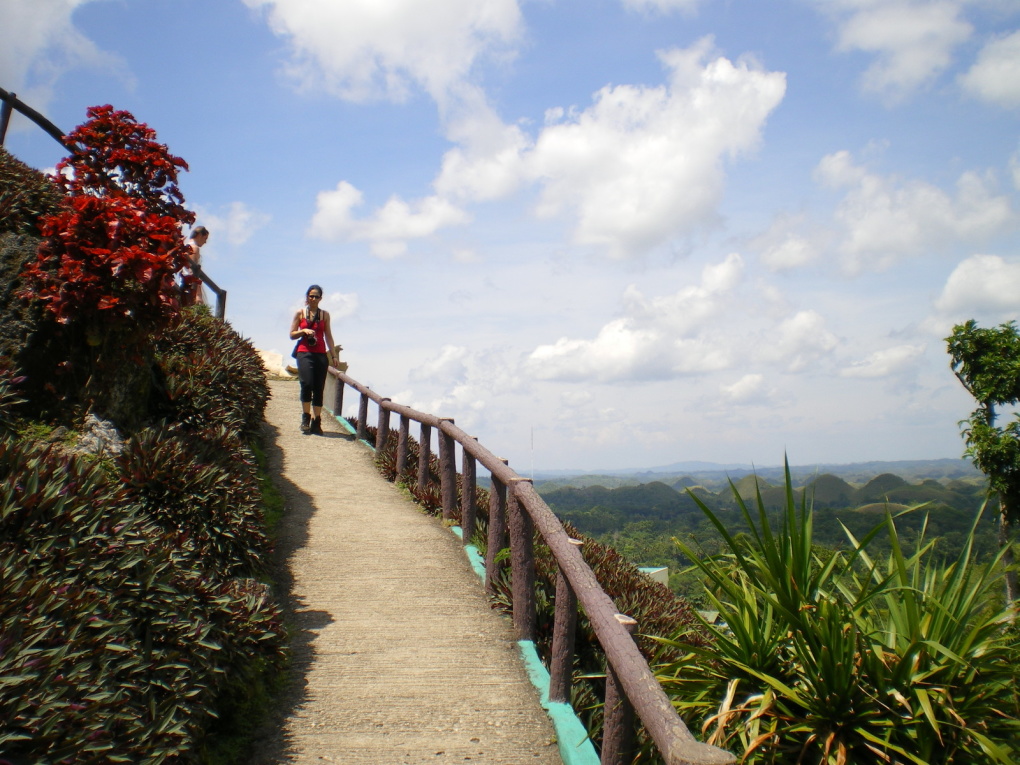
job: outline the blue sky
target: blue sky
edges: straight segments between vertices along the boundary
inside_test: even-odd
[[[353,376],[395,400],[455,420],[520,470],[648,467],[686,460],[805,464],[955,457],[963,451],[957,423],[973,405],[949,370],[943,337],[969,317],[987,325],[1018,318],[1020,296],[1020,5],[1013,0],[166,0],[5,0],[0,6],[0,83],[69,131],[97,103],[130,111],[191,166],[179,185],[211,235],[203,257],[208,273],[229,291],[228,320],[260,349],[288,352],[287,326],[309,283],[321,283]],[[16,119],[6,144],[17,157],[42,170],[56,165],[62,150],[40,130]]]

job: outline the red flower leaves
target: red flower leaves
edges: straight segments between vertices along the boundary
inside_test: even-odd
[[[194,222],[194,214],[183,207],[184,198],[177,185],[177,173],[188,165],[155,140],[155,132],[125,111],[115,111],[109,105],[89,108],[89,120],[67,136],[75,151],[58,165],[57,184],[68,194],[62,209],[41,219],[43,239],[36,260],[25,269],[23,296],[42,301],[59,323],[83,322],[89,337],[116,328],[131,335],[134,330],[149,331],[163,327],[178,311],[179,295],[173,279],[184,263],[182,224]]]

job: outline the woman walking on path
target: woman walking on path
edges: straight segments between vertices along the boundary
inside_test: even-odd
[[[298,341],[295,349],[300,383],[300,399],[303,411],[300,429],[307,434],[322,434],[321,415],[324,388],[331,352],[343,349],[335,345],[331,330],[329,312],[318,308],[324,292],[319,285],[312,285],[306,292],[306,306],[295,314],[290,331],[290,339]]]

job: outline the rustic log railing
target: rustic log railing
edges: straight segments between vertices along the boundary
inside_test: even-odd
[[[192,264],[188,267],[216,295],[216,305],[214,311],[214,316],[222,321],[225,316],[225,308],[227,295],[227,291],[219,287],[204,271],[201,267],[196,264]]]
[[[624,765],[632,760],[635,743],[635,717],[641,721],[667,765],[728,765],[735,762],[733,754],[696,740],[673,707],[632,638],[639,626],[630,616],[620,614],[581,555],[578,541],[570,538],[554,514],[535,490],[530,479],[522,477],[448,418],[437,417],[390,401],[332,366],[329,373],[335,380],[333,410],[337,417],[342,416],[345,385],[360,394],[356,434],[362,440],[366,439],[370,400],[378,407],[378,422],[375,449],[382,449],[389,435],[391,412],[399,416],[395,474],[400,477],[408,466],[410,421],[420,424],[418,482],[421,487],[426,479],[431,449],[431,430],[437,430],[443,519],[452,520],[457,509],[455,450],[458,443],[462,451],[461,521],[463,542],[468,545],[475,532],[476,469],[479,462],[491,475],[489,535],[485,565],[485,584],[490,593],[497,570],[497,553],[509,545],[511,554],[513,628],[519,641],[536,640],[535,570],[534,543],[536,531],[553,555],[558,566],[549,693],[550,701],[569,703],[577,607],[583,607],[608,662],[601,763]]]
[[[0,135],[0,146],[3,146],[12,112],[12,110],[16,110],[37,125],[68,151],[72,151],[71,146],[64,141],[65,134],[53,123],[37,111],[22,101],[13,93],[0,88]]]

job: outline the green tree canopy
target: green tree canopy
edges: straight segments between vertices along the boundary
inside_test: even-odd
[[[967,420],[962,422],[967,454],[978,468],[988,476],[991,488],[998,493],[1000,504],[1000,544],[1006,551],[1004,559],[1009,569],[1006,579],[1007,599],[1016,600],[1018,595],[1016,574],[1013,570],[1013,557],[1010,550],[1014,529],[1020,516],[1020,417],[1014,415],[1014,420],[1002,428],[995,423],[999,408],[1016,406],[1020,400],[1020,335],[1015,322],[1007,322],[993,328],[981,328],[973,319],[954,327],[952,335],[946,339],[953,372],[979,405]]]

